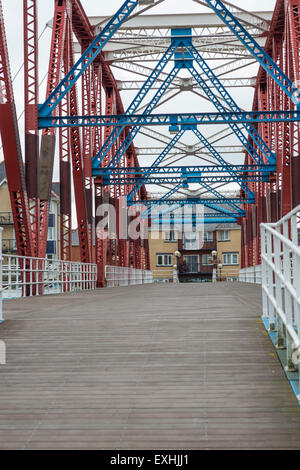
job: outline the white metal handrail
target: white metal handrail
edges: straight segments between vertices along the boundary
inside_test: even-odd
[[[4,254],[1,258],[2,271],[1,282],[2,280],[3,298],[8,299],[26,296],[44,295],[95,289],[97,280],[97,268],[96,264],[65,261],[44,259],[35,257],[26,257]]]
[[[152,271],[149,270],[135,269],[131,267],[110,266],[105,266],[105,271],[106,287],[119,287],[124,286],[139,285],[153,283],[153,276]]]
[[[288,371],[299,371],[300,339],[300,250],[298,241],[300,205],[290,213],[284,217],[277,223],[261,224],[262,278],[263,304],[263,319],[267,321],[269,331],[276,335],[276,345],[278,349],[286,350],[286,367]]]
[[[258,266],[253,266],[246,268],[241,269],[239,273],[239,282],[249,283],[256,284],[261,284],[262,282],[262,266],[260,265],[256,265]]]
[[[2,278],[2,234],[3,228],[0,227],[0,324],[3,320],[3,295]]]

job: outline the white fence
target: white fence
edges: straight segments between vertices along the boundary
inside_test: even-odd
[[[106,287],[115,287],[135,285],[139,285],[153,283],[153,278],[152,271],[146,270],[140,270],[132,268],[115,266],[105,266],[105,271]]]
[[[9,299],[27,296],[56,294],[61,293],[95,289],[97,278],[97,266],[94,264],[90,264],[75,262],[69,262],[29,257],[23,257],[5,254],[1,258],[1,271],[2,295],[4,299]]]
[[[300,206],[277,223],[273,224],[261,224],[262,267],[263,311],[263,316],[264,322],[268,324],[269,331],[274,333],[275,337],[275,344],[278,349],[286,350],[286,370],[291,371],[299,371],[300,342],[300,251],[298,238],[300,214]]]
[[[239,282],[249,283],[256,284],[261,284],[262,282],[262,265],[257,265],[259,266],[255,266],[241,269],[239,273]]]

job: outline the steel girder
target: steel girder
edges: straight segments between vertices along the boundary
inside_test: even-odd
[[[299,104],[300,91],[296,85],[284,72],[280,66],[268,55],[264,48],[259,45],[252,36],[231,12],[226,7],[221,0],[204,0],[215,12],[241,42],[252,55],[272,78],[294,103],[298,106]]]
[[[137,95],[129,107],[127,112],[130,116],[139,106],[146,95],[152,87],[152,85],[157,79],[165,67],[172,57],[178,45],[177,41],[172,43],[162,58],[154,69]],[[167,76],[159,89],[145,110],[143,115],[146,115],[153,111],[164,94],[178,73],[179,69],[174,68]],[[105,142],[102,148],[95,157],[100,163],[105,157],[107,153],[114,143],[124,128],[126,126],[123,126],[118,129],[114,129],[109,137]],[[138,132],[139,131],[135,129],[130,131],[122,145],[118,150],[111,163],[111,165],[116,164],[126,151]]]
[[[104,46],[111,38],[121,25],[129,16],[138,4],[138,0],[126,0],[122,6],[88,47],[81,57],[73,66],[68,73],[63,79],[55,88],[51,93],[43,105],[39,106],[39,112],[40,116],[49,116],[55,109],[61,100],[71,89],[81,76],[93,62],[100,53]]]
[[[260,245],[260,223],[265,222],[275,222],[300,203],[299,181],[300,169],[299,122],[293,123],[282,123],[277,125],[264,123],[258,125],[259,131],[269,143],[270,147],[277,153],[277,166],[276,179],[268,183],[259,184],[251,183],[256,196],[256,204],[252,208],[246,207],[246,217],[243,221],[242,228],[242,266],[245,267],[260,264],[261,260]],[[262,64],[258,73],[257,83],[253,105],[253,110],[262,110],[266,111],[273,110],[277,107],[286,111],[295,109],[299,102],[295,87],[299,87],[299,78],[300,63],[299,59],[300,41],[300,0],[278,0],[276,4],[269,34],[267,38],[265,49],[266,53],[279,68],[283,70],[284,75],[282,80],[275,80],[268,72]],[[245,163],[253,163],[248,158]],[[285,77],[289,77],[289,81],[285,81]],[[291,87],[292,82],[295,88]]]
[[[234,204],[238,206],[238,205],[243,204],[253,204],[254,200],[249,198],[231,197],[227,197],[222,194],[222,197],[208,198],[191,197],[184,199],[176,198],[172,198],[150,199],[143,201],[128,201],[128,206],[140,206],[138,205],[147,206],[174,205],[190,205],[195,204],[206,205],[210,204],[219,205],[230,205]],[[173,196],[179,189],[178,187],[174,189]],[[171,190],[170,192],[169,197],[171,194]]]
[[[229,173],[230,169],[237,173],[250,175],[253,174],[268,174],[276,171],[276,165],[270,165],[266,164],[262,165],[233,165],[227,163],[226,165],[196,166],[166,166],[144,167],[128,167],[106,168],[99,168],[95,170],[94,176],[98,176],[109,177],[110,175],[114,175],[114,177],[144,177],[149,171],[149,175],[170,175],[187,173],[186,174],[210,174]]]
[[[272,123],[292,122],[296,123],[300,121],[300,111],[294,111],[283,110],[279,111],[264,111],[213,113],[202,113],[170,114],[137,115],[93,116],[63,116],[48,118],[39,117],[40,129],[49,128],[51,129],[63,127],[89,127],[98,126],[102,127],[109,126],[118,128],[127,126],[131,127],[152,126],[182,126],[201,125],[224,124],[236,123],[239,124],[254,124],[267,122]]]
[[[17,122],[16,111],[8,52],[2,7],[2,3],[0,0],[0,112],[0,130],[1,134],[8,186],[13,214],[16,241],[19,254],[25,256],[32,256],[34,253],[34,248],[31,229],[29,205],[26,188],[24,170],[22,159],[20,140]]]
[[[37,0],[23,0],[24,39],[24,103],[25,125],[25,170],[26,186],[29,202],[31,226],[33,249],[33,255],[39,256],[40,234],[40,210],[39,187],[39,142],[38,119],[39,88],[38,71],[38,31],[37,8]]]

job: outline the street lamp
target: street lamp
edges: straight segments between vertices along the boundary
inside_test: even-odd
[[[220,263],[219,265],[218,263],[219,275],[220,280],[221,282],[221,278],[223,265]]]
[[[211,253],[213,260],[213,274],[212,281],[215,282],[216,282],[217,278],[216,267],[217,255],[217,251],[215,250],[214,249]]]
[[[179,260],[181,256],[180,250],[179,252],[178,250],[174,252],[174,255],[176,259],[176,265],[174,265],[174,274],[173,272],[174,283],[179,283]]]

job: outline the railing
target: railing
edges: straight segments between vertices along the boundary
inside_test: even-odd
[[[2,259],[2,277],[1,275],[3,294],[3,298],[8,299],[26,296],[57,294],[67,292],[73,292],[83,290],[96,289],[97,271],[97,266],[94,264],[88,264],[76,262],[69,262],[37,258],[15,256],[3,254]]]
[[[13,225],[13,217],[12,213],[8,212],[0,212],[0,226],[5,225]]]
[[[119,287],[124,286],[139,285],[153,283],[153,276],[152,271],[146,270],[140,270],[132,268],[115,266],[105,266],[105,271],[106,287]]]
[[[246,268],[241,269],[239,275],[239,282],[249,283],[256,284],[261,284],[262,282],[262,269],[261,265],[257,265],[259,266],[254,266]]]
[[[177,269],[173,267],[168,267],[170,268],[165,267],[167,268],[162,268],[154,270],[152,270],[153,280],[156,283],[161,282],[161,283],[165,282],[165,283],[177,281],[178,279],[177,273]]]
[[[187,264],[182,264],[179,269],[179,271],[180,275],[189,274],[212,274],[213,272],[213,266],[211,265],[205,265],[197,263],[185,263]]]
[[[2,278],[2,234],[3,228],[0,227],[0,324],[3,320],[3,295]]]
[[[300,348],[300,249],[298,245],[298,234],[300,210],[300,205],[277,223],[261,225],[262,269],[263,313],[263,320],[276,347],[284,352],[283,358],[286,371],[298,373],[297,383],[292,384],[300,402],[300,383],[299,370]]]

